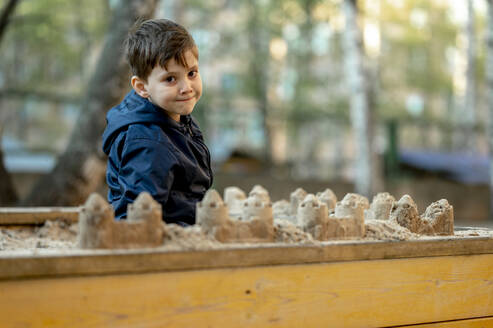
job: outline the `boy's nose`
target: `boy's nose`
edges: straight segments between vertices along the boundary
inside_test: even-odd
[[[190,82],[186,81],[184,81],[180,86],[180,92],[181,94],[185,94],[190,92],[192,91],[191,84]]]

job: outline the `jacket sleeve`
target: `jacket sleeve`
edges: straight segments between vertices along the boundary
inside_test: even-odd
[[[150,193],[152,197],[164,207],[167,201],[174,177],[174,168],[177,163],[176,157],[168,145],[162,142],[149,139],[135,139],[128,141],[123,149],[121,156],[121,162],[118,180],[120,185],[122,198],[118,203],[118,208],[114,210],[121,213],[126,212],[127,205],[133,202],[140,193],[145,191]]]

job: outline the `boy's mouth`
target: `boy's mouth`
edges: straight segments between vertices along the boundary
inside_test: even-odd
[[[178,99],[175,101],[180,102],[185,102],[193,99],[195,97],[189,97],[191,98],[182,99]]]

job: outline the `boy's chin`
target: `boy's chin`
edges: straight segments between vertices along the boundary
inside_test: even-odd
[[[181,108],[183,109],[168,111],[169,110],[165,110],[168,114],[169,115],[178,115],[182,116],[189,115],[192,113],[194,108],[188,109]]]
[[[190,109],[188,109],[181,111],[180,115],[189,115],[193,112],[194,108],[193,107]]]

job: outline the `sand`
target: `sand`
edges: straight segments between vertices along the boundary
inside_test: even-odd
[[[208,249],[219,248],[222,244],[209,235],[204,234],[198,226],[193,226],[185,228],[181,226],[174,224],[167,224],[165,228],[166,230],[166,235],[163,246],[167,249],[174,250],[185,250]]]
[[[295,243],[306,244],[311,244],[315,243],[311,235],[303,231],[297,227],[291,222],[287,220],[279,219],[275,219],[274,226],[275,242],[280,243],[286,243],[291,244]]]
[[[493,238],[493,230],[487,229],[489,228],[473,227],[459,227],[454,230],[454,235],[457,237],[486,237]]]
[[[420,235],[413,233],[407,229],[401,226],[397,223],[393,221],[387,220],[366,220],[365,223],[366,233],[364,239],[367,240],[386,240],[393,241],[398,240],[398,241],[414,239],[418,239]]]
[[[0,252],[8,252],[13,250],[60,249],[58,250],[78,249],[77,240],[78,224],[58,221],[47,221],[43,226],[18,226],[0,227]],[[246,247],[257,247],[259,243],[232,243],[224,244],[203,233],[197,225],[185,228],[174,224],[167,224],[166,229],[166,235],[163,246],[157,248],[164,250],[198,250],[224,248],[241,246]],[[364,238],[353,239],[361,241],[363,240],[374,241],[380,240],[393,241],[416,240],[430,237],[413,233],[394,222],[387,220],[365,220],[366,234]],[[274,224],[275,244],[308,244],[315,245],[321,243],[313,239],[311,235],[301,230],[294,224],[287,220],[276,218]],[[462,228],[458,227],[455,231],[455,235],[446,238],[482,237],[493,238],[493,231],[486,228]]]
[[[24,226],[4,227],[0,228],[0,251],[7,251],[17,249],[29,249],[46,248],[65,249],[76,248],[76,243],[78,228],[78,224],[72,224],[59,220],[55,221],[47,221],[44,225],[39,227],[33,226]]]

